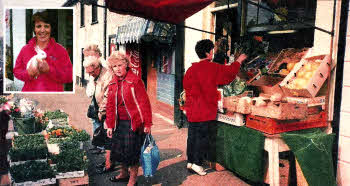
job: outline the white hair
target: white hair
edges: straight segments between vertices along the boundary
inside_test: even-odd
[[[83,64],[83,65],[85,68],[91,66],[97,67],[98,66],[102,63],[101,62],[100,58],[96,58],[95,56],[89,56],[85,58]]]

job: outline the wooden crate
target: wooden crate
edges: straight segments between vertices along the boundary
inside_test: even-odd
[[[247,82],[247,85],[252,86],[254,86],[258,88],[260,92],[267,94],[274,95],[272,94],[278,93],[283,94],[283,92],[280,86],[279,87],[279,83],[283,81],[283,78],[279,77],[275,77],[264,75],[261,74],[261,72]]]
[[[278,74],[279,69],[280,71],[280,66],[285,63],[298,63],[305,55],[307,51],[307,48],[299,49],[292,48],[282,49],[281,51],[278,55],[276,59],[272,62],[267,73],[273,75]]]
[[[63,186],[80,185],[88,185],[89,183],[89,178],[87,174],[83,177],[71,178],[66,178],[58,179],[58,185]]]
[[[272,102],[268,102],[266,106],[258,106],[254,103],[251,109],[251,115],[266,117],[281,120],[301,119],[305,119],[307,116],[307,104],[298,104],[290,103],[276,102],[278,103]]]
[[[247,115],[246,121],[246,125],[249,129],[250,128],[269,134],[276,134],[284,132],[300,130],[305,129],[314,128],[327,127],[327,116],[325,111],[315,115],[310,115],[304,120],[280,120],[274,119],[258,116],[251,115],[251,114]]]

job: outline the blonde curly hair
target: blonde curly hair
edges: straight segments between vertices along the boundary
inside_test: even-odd
[[[109,69],[112,70],[112,66],[115,62],[116,61],[122,61],[126,64],[127,70],[129,67],[130,61],[127,55],[124,54],[118,51],[113,51],[115,52],[111,52],[113,53],[108,57],[107,62]]]

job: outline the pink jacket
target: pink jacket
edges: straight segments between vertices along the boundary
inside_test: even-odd
[[[139,77],[129,70],[124,80],[121,81],[122,85],[121,86],[122,97],[124,101],[125,106],[131,120],[131,127],[133,131],[141,130],[145,127],[151,127],[152,123],[152,114],[150,102],[147,94],[146,90],[142,81]],[[118,90],[118,78],[114,75],[109,85],[108,90],[106,110],[106,124],[108,128],[116,128],[117,123],[116,121],[116,117],[118,113],[116,111],[116,99]]]
[[[26,65],[33,56],[37,54],[35,50],[36,43],[36,39],[32,38],[21,50],[17,58],[14,70],[13,71],[16,78],[25,82],[24,86],[21,91],[38,91],[42,92],[55,91],[63,91],[64,89],[63,84],[72,82],[73,75],[72,72],[72,64],[68,54],[64,47],[59,44],[55,42],[54,38],[51,38],[48,45],[44,50],[46,52],[47,56],[46,60],[48,64],[50,69],[48,73],[44,74],[40,74],[36,79],[30,77],[26,69]]]

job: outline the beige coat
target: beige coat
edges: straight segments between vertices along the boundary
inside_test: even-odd
[[[109,70],[104,67],[102,67],[100,74],[97,80],[95,82],[94,78],[91,78],[87,87],[86,91],[88,96],[92,96],[94,91],[95,91],[95,96],[97,103],[99,107],[99,116],[102,116],[106,114],[106,109],[107,97],[103,95],[107,94],[108,85],[111,80],[113,75]]]

